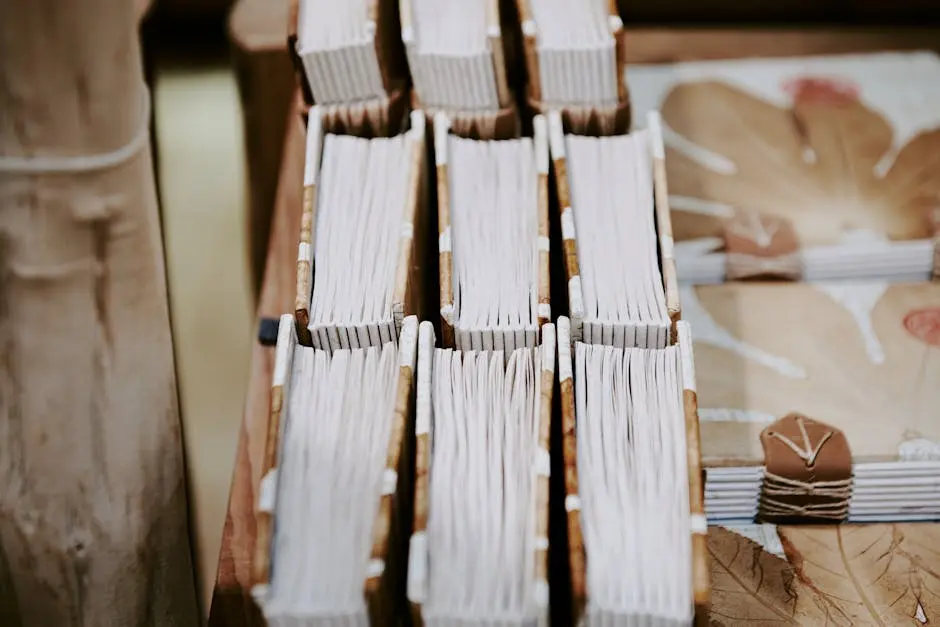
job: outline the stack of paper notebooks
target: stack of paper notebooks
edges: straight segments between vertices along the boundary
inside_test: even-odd
[[[444,346],[466,350],[505,350],[508,355],[515,348],[536,346],[539,328],[551,319],[549,288],[548,164],[549,156],[545,119],[538,115],[534,121],[535,137],[492,141],[466,139],[450,133],[450,118],[439,112],[434,121],[438,209],[441,321]]]
[[[515,0],[524,39],[524,52],[527,77],[526,98],[537,111],[565,110],[579,133],[590,127],[599,129],[605,134],[626,131],[630,122],[630,104],[624,77],[625,54],[623,25],[614,0]]]
[[[662,112],[680,281],[697,284],[763,277],[812,280],[875,278],[897,281],[925,280],[940,269],[937,241],[940,211],[940,59],[934,53],[914,52],[804,58],[719,61],[631,67],[628,75],[634,111],[640,121],[648,110]]]
[[[520,125],[507,60],[507,49],[512,38],[504,37],[499,0],[473,1],[453,0],[401,0],[401,35],[406,49],[413,86],[412,103],[432,115],[440,111],[447,114],[456,132],[462,136],[485,139],[504,139],[518,136]]]
[[[389,115],[389,109],[399,115],[407,105],[408,65],[399,30],[398,3],[394,0],[345,0],[339,3],[328,0],[292,0],[292,14],[289,24],[288,49],[297,68],[307,105],[319,104],[324,107],[340,108],[353,104],[363,108],[373,120]]]
[[[404,321],[400,338],[367,348],[338,349],[331,352],[298,345],[291,316],[282,317],[276,355],[269,432],[264,455],[258,508],[256,553],[253,562],[253,595],[271,627],[386,625],[390,617],[407,615],[405,592],[413,487],[413,439],[414,375],[418,320],[411,316]]]
[[[683,289],[683,317],[691,326],[695,344],[703,461],[707,468],[706,505],[710,522],[841,520],[856,522],[940,519],[940,283],[892,283],[870,281],[803,284],[730,284]]]
[[[513,98],[507,75],[498,0],[467,2],[463,0],[401,0],[401,34],[408,57],[409,67],[418,101],[427,109],[494,111],[511,106]]]
[[[420,326],[415,434],[417,454],[414,523],[411,539],[407,589],[416,624],[455,627],[483,625],[520,626],[548,626],[549,610],[548,590],[550,434],[555,355],[554,324],[543,325],[540,345],[507,351],[458,351],[435,348],[433,326],[426,321]]]
[[[398,336],[404,316],[421,313],[424,291],[421,266],[426,256],[427,211],[425,204],[425,113],[411,112],[411,129],[395,137],[366,138],[330,133],[320,117],[318,105],[310,111],[307,138],[303,209],[297,267],[297,290],[295,313],[298,340],[304,345],[330,350],[383,345]]]
[[[688,324],[678,323],[678,342],[666,348],[627,348],[577,342],[572,345],[568,318],[558,320],[565,494],[574,624],[603,625],[690,625],[695,615],[705,616],[709,597],[705,520],[698,455],[695,378]]]
[[[648,115],[648,128],[628,134],[592,136],[571,133],[564,113],[552,111],[548,122],[559,204],[571,319],[559,317],[558,332],[564,475],[564,509],[566,513],[573,624],[653,625],[690,625],[696,615],[704,618],[709,598],[705,516],[700,459],[692,342],[688,326],[680,320],[679,292],[674,268],[662,141],[658,115]]]
[[[600,137],[566,133],[564,115],[552,111],[549,115],[550,139],[561,223],[573,340],[624,347],[662,348],[675,341],[674,324],[680,313],[663,155],[663,148],[658,116],[654,111],[648,115],[649,127],[629,134]]]

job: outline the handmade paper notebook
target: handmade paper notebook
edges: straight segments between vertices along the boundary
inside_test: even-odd
[[[524,52],[527,77],[526,98],[536,111],[564,110],[571,117],[571,123],[579,133],[588,125],[600,125],[606,134],[627,131],[630,123],[630,102],[624,78],[625,54],[623,25],[614,0],[515,0],[524,40]]]
[[[401,96],[408,84],[408,66],[400,35],[398,2],[394,0],[292,0],[295,4],[289,26],[288,47],[302,73],[308,104],[333,104],[360,101],[386,101]]]
[[[547,118],[559,203],[573,340],[586,343],[661,348],[675,341],[675,323],[680,313],[662,146],[658,114],[649,113],[649,128],[628,134],[602,137],[566,134],[564,116],[552,111]]]
[[[427,224],[425,200],[425,113],[415,110],[411,115],[411,129],[394,137],[367,138],[329,133],[322,125],[318,107],[312,107],[308,124],[303,211],[297,267],[297,293],[294,312],[300,344],[329,350],[382,345],[398,336],[404,316],[420,313],[423,294],[421,268]]]
[[[680,281],[697,284],[761,277],[814,280],[881,278],[897,281],[927,279],[935,266],[935,239],[940,223],[940,89],[940,60],[934,53],[918,52],[823,57],[702,62],[631,67],[628,76],[637,120],[652,109],[662,112]]]
[[[706,542],[707,527],[703,507],[694,368],[688,324],[679,322],[679,343],[662,349],[627,348],[571,342],[569,320],[562,316],[558,321],[559,371],[563,435],[565,497],[574,624],[623,626],[640,625],[691,625],[694,616],[707,617],[709,590]]]
[[[777,283],[731,284],[682,289],[683,317],[691,326],[695,343],[703,458],[707,470],[706,503],[709,520],[805,522],[810,519],[864,521],[930,520],[940,518],[940,284],[866,282],[813,283]]]
[[[253,595],[271,627],[306,627],[388,625],[389,616],[406,616],[405,589],[414,479],[412,421],[417,319],[411,316],[404,321],[401,337],[378,346],[328,351],[298,345],[290,314],[281,318],[273,381],[270,426],[264,454],[257,515],[257,544],[252,567]]]
[[[537,346],[540,327],[551,319],[549,287],[548,149],[546,125],[543,116],[535,116],[534,137],[494,141],[483,141],[464,138],[450,133],[450,120],[445,114],[437,113],[434,122],[437,181],[442,339],[444,346],[467,350],[504,350],[508,353],[516,348]]]
[[[511,68],[507,66],[509,40],[505,40],[500,17],[500,0],[485,0],[470,2],[458,0],[401,0],[401,35],[407,54],[413,84],[412,105],[431,114],[444,111],[462,136],[485,139],[504,139],[518,135],[520,122],[510,82]]]
[[[555,336],[553,324],[544,325],[539,347],[519,348],[505,355],[502,351],[459,351],[435,348],[432,324],[423,321],[420,328],[416,426],[416,464],[415,511],[408,570],[408,594],[416,624],[460,627],[476,625],[548,626],[548,599],[549,446],[555,355]]]
[[[476,2],[461,0],[401,0],[401,32],[417,97],[424,108],[439,108],[449,110],[495,111],[512,105],[513,97],[508,81],[498,0],[483,0]]]

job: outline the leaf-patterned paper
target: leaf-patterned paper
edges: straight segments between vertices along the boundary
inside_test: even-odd
[[[694,341],[703,460],[708,465],[760,465],[764,457],[758,434],[772,420],[796,411],[842,430],[846,435],[855,461],[894,461],[909,448],[905,442],[924,441],[916,450],[930,452],[929,443],[940,443],[940,345],[934,341],[935,309],[940,308],[940,283],[885,284],[881,283],[812,284],[751,283],[686,288],[682,294],[683,316],[691,325]]]
[[[940,84],[940,59],[930,53],[895,53],[857,56],[705,62],[632,68],[628,76],[639,120],[650,109],[661,109],[667,137],[667,169],[673,214],[674,236],[679,243],[722,237],[726,219],[743,211],[790,220],[802,247],[848,243],[862,233],[868,238],[896,241],[925,240],[933,235],[929,212],[940,203],[940,110],[936,106]]]
[[[716,626],[753,625],[835,625],[922,626],[940,622],[940,524],[903,524],[899,525],[843,525],[776,528],[787,559],[773,555],[751,540],[729,529],[714,527],[709,528],[708,545],[711,560],[712,596],[711,624]]]
[[[787,561],[765,551],[760,545],[741,535],[721,527],[710,527],[708,538],[708,547],[711,567],[710,572],[712,594],[711,625],[732,627],[742,625],[822,625],[831,623],[848,626],[848,622],[828,621],[833,611],[825,597],[801,582]]]
[[[779,527],[778,532],[788,558],[798,579],[824,592],[826,599],[854,625],[919,625],[940,623],[940,524],[899,524],[895,525],[842,525],[827,527]]]

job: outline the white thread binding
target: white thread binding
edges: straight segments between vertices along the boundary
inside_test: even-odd
[[[663,234],[660,239],[661,243],[661,254],[664,259],[670,259],[674,258],[674,240],[672,236]]]
[[[650,138],[649,136],[653,158],[659,160],[665,160],[665,155],[661,119],[659,112],[654,110],[647,113],[647,122]]]
[[[677,330],[680,352],[680,358],[682,369],[683,389],[691,391],[696,391],[695,371],[692,338],[690,328],[688,323],[684,321],[677,321]]]
[[[370,559],[367,568],[367,578],[372,578],[381,576],[384,572],[385,568],[385,564],[384,560],[374,558]]]
[[[536,115],[533,121],[534,131],[534,140],[536,157],[537,171],[541,174],[547,174],[548,170],[549,154],[547,132],[545,117],[541,115]]]
[[[421,531],[413,534],[410,540],[407,585],[407,596],[410,601],[419,604],[423,604],[427,598],[427,587],[428,553],[426,532]]]
[[[449,225],[439,236],[439,252],[452,252],[451,229]]]
[[[565,146],[562,119],[559,111],[553,110],[548,113],[548,123],[549,141],[553,160],[565,159]]]
[[[386,468],[383,473],[382,480],[382,488],[381,495],[385,496],[395,494],[397,487],[398,476],[396,470],[390,468]]]
[[[308,121],[306,129],[305,163],[304,166],[304,187],[308,187],[317,184],[319,176],[322,124],[319,106],[313,106],[308,113]]]
[[[258,507],[259,511],[264,512],[273,513],[275,509],[276,503],[277,475],[278,476],[277,468],[271,468],[262,479],[259,486],[258,501]]]
[[[545,449],[541,447],[535,449],[534,458],[534,470],[538,476],[550,477],[551,469],[551,460],[549,452]]]
[[[280,317],[279,324],[277,342],[275,350],[275,365],[272,380],[272,386],[283,386],[287,381],[287,376],[294,346],[293,337],[295,330],[294,319],[291,314],[285,314]]]
[[[309,262],[312,261],[313,256],[311,243],[306,242],[300,242],[298,250],[298,261],[305,261]]]
[[[411,315],[404,319],[399,341],[399,366],[408,367],[414,369],[415,365],[416,349],[418,326],[417,316]]]
[[[447,115],[441,111],[434,114],[434,135],[435,163],[439,166],[447,165],[447,142],[450,126],[450,121]]]
[[[572,208],[569,206],[563,209],[561,216],[562,238],[565,240],[576,240],[576,235],[575,226]]]

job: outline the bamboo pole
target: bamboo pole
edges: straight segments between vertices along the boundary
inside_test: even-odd
[[[117,0],[58,2],[51,0],[5,0],[0,3],[0,360],[0,624],[5,627],[62,626],[191,626],[199,623],[190,548],[180,425],[159,226],[134,3]],[[131,143],[130,156],[112,167],[76,172],[81,163],[60,158],[108,153]],[[37,156],[60,159],[44,166],[66,166],[54,173],[35,173]]]

